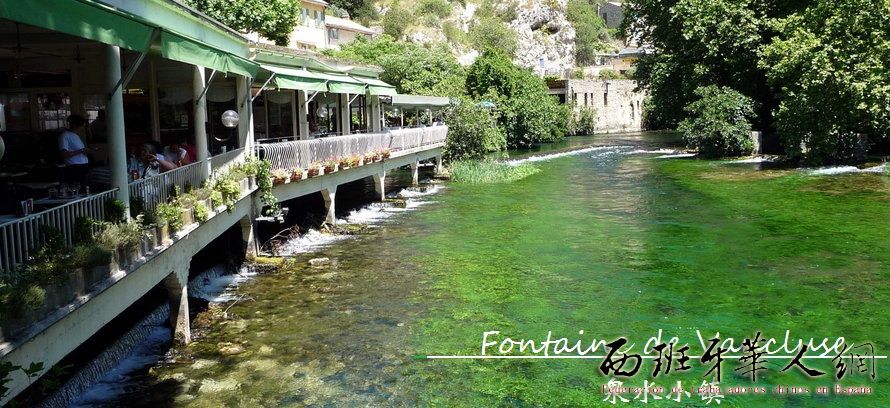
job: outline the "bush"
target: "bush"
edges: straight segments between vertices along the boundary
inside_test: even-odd
[[[599,78],[602,79],[607,80],[611,80],[622,79],[622,75],[619,73],[611,69],[604,69],[599,72]]]
[[[596,54],[609,48],[608,42],[611,41],[609,33],[602,19],[588,0],[569,0],[567,4],[566,17],[572,24],[576,32],[575,44],[576,52],[576,59],[579,64],[588,64],[593,62]]]
[[[402,38],[405,32],[414,19],[414,16],[407,10],[398,6],[394,6],[385,14],[382,22],[384,34],[388,35],[394,38]]]
[[[506,149],[506,135],[497,127],[496,116],[490,110],[482,107],[470,100],[465,99],[451,106],[446,119],[449,126],[449,131],[444,150],[446,159],[450,161],[455,161],[481,158],[487,153]]]
[[[751,137],[751,126],[748,119],[754,116],[753,100],[730,88],[712,86],[700,87],[695,92],[700,99],[689,104],[686,109],[690,116],[681,122],[679,128],[688,147],[695,149],[704,157],[726,157],[747,155],[753,152],[753,141]]]
[[[158,221],[167,225],[171,233],[179,231],[183,228],[184,224],[182,213],[182,209],[178,205],[167,203],[162,203],[157,206],[156,212]]]
[[[109,251],[113,251],[119,249],[126,251],[133,251],[140,245],[143,234],[142,226],[136,222],[124,222],[122,223],[107,223],[98,235],[96,239],[96,243],[99,247]],[[158,214],[161,215],[161,206],[170,206],[167,204],[162,204],[158,206]],[[180,211],[180,225],[181,223],[181,213]]]
[[[72,253],[71,261],[75,266],[90,268],[98,266],[106,266],[111,262],[112,254],[110,251],[97,245],[91,244],[87,244],[83,245],[78,245],[73,248]]]
[[[450,4],[445,0],[420,0],[417,5],[416,12],[422,15],[431,15],[443,19],[450,16],[452,9]]]
[[[209,210],[203,202],[198,202],[194,207],[195,219],[200,223],[206,222],[209,218]]]
[[[469,37],[475,49],[481,52],[489,51],[493,50],[498,51],[512,58],[515,54],[518,44],[518,34],[499,19],[491,17],[485,17],[478,20],[469,30]]]
[[[570,116],[568,127],[568,134],[573,135],[590,135],[594,133],[597,121],[597,113],[595,109],[588,107],[582,107]]]
[[[481,161],[459,161],[452,163],[450,167],[451,175],[451,179],[456,182],[474,184],[503,183],[516,181],[534,174],[541,170],[536,167],[527,163],[516,165],[512,165],[491,160],[483,160]]]
[[[560,104],[547,93],[547,88],[542,79],[528,70],[517,67],[504,54],[488,51],[476,60],[469,69],[466,82],[467,93],[473,98],[493,101],[496,105],[499,113],[498,119],[499,125],[506,133],[509,147],[524,147],[535,143],[561,140],[566,134],[569,108]]]

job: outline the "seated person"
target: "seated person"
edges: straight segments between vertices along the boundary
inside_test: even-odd
[[[170,153],[168,157],[169,161],[178,164],[176,165],[182,166],[193,163],[197,161],[197,154],[195,147],[188,144],[186,138],[182,137],[176,142],[170,145],[168,149]]]
[[[158,153],[155,146],[150,143],[146,143],[140,146],[139,155],[139,160],[137,169],[140,178],[145,178],[154,176],[166,171],[167,171],[177,168],[176,164],[170,161],[162,154]]]

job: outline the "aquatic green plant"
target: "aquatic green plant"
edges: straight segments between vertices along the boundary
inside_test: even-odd
[[[456,182],[474,184],[497,183],[511,182],[525,178],[540,171],[537,167],[527,163],[518,165],[512,165],[492,160],[484,160],[480,161],[458,161],[451,164],[450,169],[452,180]]]

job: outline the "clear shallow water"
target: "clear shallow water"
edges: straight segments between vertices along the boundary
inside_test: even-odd
[[[377,218],[356,212],[354,217],[380,224],[363,235],[327,245],[302,246],[293,264],[242,283],[232,294],[240,301],[219,304],[193,322],[199,340],[151,368],[128,392],[92,403],[111,405],[256,406],[606,406],[600,387],[610,379],[598,371],[600,360],[422,360],[416,355],[476,355],[484,331],[499,330],[507,337],[542,340],[550,330],[558,337],[587,340],[626,337],[639,347],[660,330],[691,345],[693,355],[701,355],[696,331],[742,339],[760,331],[781,341],[788,329],[793,339],[845,337],[858,343],[872,341],[880,355],[890,350],[890,335],[886,325],[890,267],[890,180],[878,173],[833,174],[794,170],[758,170],[759,163],[696,160],[677,156],[668,135],[624,135],[576,139],[513,159],[553,154],[561,148],[613,145],[555,157],[532,159],[543,171],[519,182],[499,185],[449,185],[417,209]],[[877,363],[877,380],[849,376],[844,384],[872,386],[876,395],[864,397],[804,396],[728,396],[720,406],[890,406],[885,361]],[[816,381],[794,372],[778,373],[788,361],[771,361],[754,385],[833,385],[833,365],[826,361],[806,364],[829,373]],[[708,365],[691,360],[692,372],[659,376],[655,383],[667,387],[680,380],[689,387],[700,385]],[[737,360],[723,362],[723,384],[753,385],[735,371]],[[637,376],[624,385],[642,385],[653,365],[647,361]],[[680,403],[659,401],[665,406],[702,405],[694,395]],[[331,265],[311,267],[308,259],[330,257]]]

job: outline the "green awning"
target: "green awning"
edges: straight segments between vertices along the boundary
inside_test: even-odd
[[[246,59],[221,51],[202,43],[172,33],[161,32],[161,53],[164,58],[213,69],[218,71],[232,73],[253,78],[257,73],[259,65]]]
[[[278,89],[285,89],[326,92],[328,91],[327,80],[312,72],[302,69],[294,69],[262,64],[261,68],[265,71],[276,74],[273,81]]]
[[[387,83],[381,80],[374,78],[370,78],[357,76],[353,76],[353,78],[362,82],[366,84],[367,86],[368,93],[372,95],[386,95],[391,96],[397,94],[396,88],[394,86]]]
[[[313,72],[313,74],[328,81],[328,90],[333,93],[350,94],[365,94],[366,85],[363,83],[347,75],[340,75],[329,73]]]
[[[109,7],[90,0],[72,1],[46,0],[30,0],[24,3],[16,1],[0,1],[0,18],[31,25],[136,51],[143,52],[149,49],[154,27],[134,20],[118,13]]]

